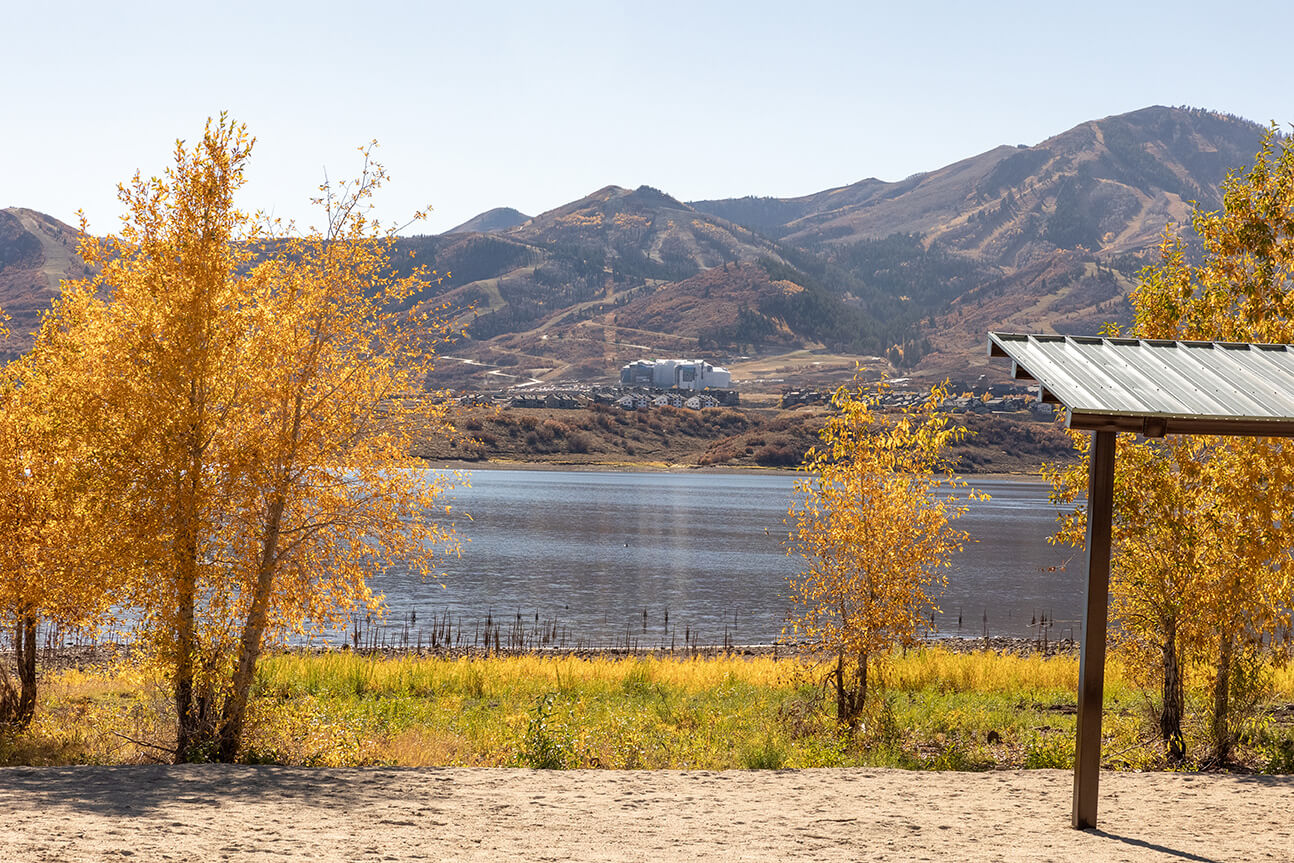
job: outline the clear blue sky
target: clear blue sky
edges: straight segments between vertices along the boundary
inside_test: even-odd
[[[373,138],[393,179],[378,201],[380,217],[393,222],[430,203],[435,211],[417,232],[437,233],[494,206],[512,206],[534,215],[609,184],[655,186],[683,200],[748,195],[796,196],[874,176],[893,181],[1003,144],[1033,144],[1082,122],[1154,104],[1205,106],[1263,122],[1294,123],[1294,89],[1288,56],[1294,4],[1161,2],[1008,3],[720,2],[383,2],[72,2],[8,4],[3,17],[3,131],[0,135],[0,206],[27,206],[69,221],[83,208],[97,234],[117,226],[116,182],[164,170],[176,138],[196,138],[206,117],[227,110],[258,137],[242,205],[309,222],[308,199],[324,174],[347,177],[359,168],[355,148]]]

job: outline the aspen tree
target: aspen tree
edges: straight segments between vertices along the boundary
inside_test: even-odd
[[[896,645],[911,644],[945,583],[950,556],[961,549],[967,535],[950,524],[967,509],[954,492],[963,486],[942,458],[945,446],[963,437],[966,430],[951,425],[938,407],[946,393],[937,387],[921,405],[890,416],[878,410],[881,393],[841,387],[832,398],[833,411],[820,434],[822,444],[807,453],[802,469],[810,476],[795,483],[796,498],[789,510],[790,535],[787,552],[801,556],[805,568],[789,582],[792,614],[785,630],[807,651],[832,657],[831,681],[835,689],[838,720],[855,728],[862,714],[872,673]]]
[[[1186,756],[1182,725],[1184,675],[1187,665],[1207,665],[1212,677],[1208,727],[1213,759],[1223,761],[1229,756],[1241,721],[1255,706],[1260,687],[1253,674],[1260,665],[1263,641],[1291,625],[1290,610],[1294,602],[1294,519],[1294,446],[1285,440],[1196,436],[1143,442],[1121,435],[1118,445],[1111,590],[1120,643],[1147,676],[1160,679],[1159,726],[1171,761]],[[1157,264],[1144,270],[1132,297],[1136,320],[1126,335],[1141,338],[1280,343],[1294,343],[1294,153],[1287,139],[1278,139],[1273,127],[1250,169],[1230,176],[1223,184],[1223,210],[1195,213],[1191,223],[1199,243],[1198,265],[1173,225],[1164,232]],[[1049,471],[1058,501],[1074,501],[1086,484],[1086,466]],[[1085,515],[1081,509],[1069,515],[1057,538],[1080,546]],[[1086,441],[1077,442],[1086,461]]]
[[[177,715],[176,760],[235,759],[240,749],[254,670],[267,640],[336,623],[352,610],[379,608],[369,579],[398,557],[424,575],[431,573],[432,546],[452,540],[441,499],[449,479],[423,470],[409,455],[414,424],[448,427],[445,407],[423,389],[437,343],[448,331],[436,315],[399,313],[427,289],[428,273],[396,279],[388,262],[392,239],[368,218],[369,199],[385,176],[370,160],[356,182],[320,189],[325,225],[302,236],[241,211],[233,203],[254,143],[244,128],[221,116],[192,148],[178,142],[173,164],[161,178],[135,179],[119,191],[128,213],[118,236],[83,242],[82,255],[102,268],[99,276],[68,288],[88,306],[97,292],[112,295],[95,315],[92,391],[99,408],[95,432],[111,450],[104,467],[130,558],[127,596],[140,615],[138,635],[170,675]]]
[[[0,547],[0,603],[6,628],[12,635],[13,657],[18,673],[17,690],[0,665],[0,724],[23,728],[30,722],[36,705],[36,643],[38,622],[47,618],[60,603],[50,595],[50,588],[61,586],[62,581],[48,578],[44,551],[55,549],[58,540],[49,509],[57,504],[46,487],[48,476],[28,425],[29,415],[17,402],[15,386],[6,380],[0,393],[4,408],[0,409],[0,520],[6,539]]]
[[[34,714],[37,697],[36,651],[38,626],[89,627],[101,620],[113,596],[121,570],[98,565],[108,557],[99,495],[95,495],[95,455],[92,442],[84,433],[75,377],[58,358],[61,320],[48,313],[33,351],[0,369],[0,527],[6,540],[0,544],[0,614],[13,634],[14,661],[19,673],[17,690],[0,669],[0,723],[25,728]]]

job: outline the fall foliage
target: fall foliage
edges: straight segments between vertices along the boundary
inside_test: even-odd
[[[1264,642],[1290,623],[1291,598],[1294,594],[1294,525],[1286,516],[1294,507],[1294,446],[1284,440],[1201,436],[1142,440],[1124,434],[1117,442],[1111,588],[1118,643],[1144,677],[1157,683],[1159,728],[1170,761],[1181,761],[1187,754],[1182,728],[1187,670],[1199,666],[1210,678],[1208,733],[1213,760],[1225,762],[1246,718],[1262,694],[1261,661]],[[1193,263],[1185,240],[1170,225],[1161,244],[1159,264],[1146,269],[1132,298],[1136,314],[1129,336],[1160,339],[1294,343],[1294,151],[1271,131],[1251,168],[1223,184],[1223,210],[1196,213],[1192,224],[1200,246],[1199,264]],[[1086,485],[1086,464],[1049,471],[1057,501],[1073,502]],[[1081,546],[1085,515],[1081,507],[1066,517],[1057,539]],[[1075,438],[1086,462],[1086,434]]]
[[[97,496],[115,515],[102,528],[116,537],[114,568],[126,575],[120,599],[137,613],[136,639],[168,671],[178,719],[175,758],[232,760],[238,755],[254,671],[267,640],[334,624],[352,610],[379,607],[368,579],[397,558],[431,576],[431,550],[453,539],[440,497],[449,479],[423,470],[409,455],[414,427],[449,427],[444,405],[423,390],[436,345],[448,332],[436,313],[411,312],[430,274],[394,278],[388,257],[392,239],[368,219],[368,201],[385,176],[365,151],[364,173],[353,183],[320,187],[325,227],[303,234],[238,210],[234,202],[253,143],[245,128],[220,117],[193,147],[178,143],[173,164],[160,179],[136,177],[118,193],[128,212],[118,236],[83,239],[81,255],[100,268],[98,276],[66,285],[58,317],[60,367],[76,384],[76,413],[84,439],[96,442]]]
[[[833,656],[838,720],[854,727],[865,705],[869,675],[894,646],[913,642],[922,619],[942,589],[950,556],[961,548],[967,536],[949,523],[967,509],[952,493],[965,484],[955,479],[942,460],[944,447],[966,434],[937,409],[946,393],[936,387],[922,405],[891,416],[877,411],[879,394],[843,387],[832,397],[834,410],[821,432],[821,444],[808,453],[802,469],[810,476],[795,483],[796,497],[788,513],[792,527],[788,552],[802,556],[806,568],[789,582],[793,613],[786,630],[808,651]]]
[[[48,317],[32,351],[0,369],[0,525],[6,540],[0,547],[0,617],[11,632],[19,685],[15,688],[0,665],[0,723],[23,728],[32,718],[37,698],[36,645],[38,626],[86,627],[102,620],[120,582],[121,568],[104,564],[111,558],[112,539],[99,529],[104,513],[96,468],[98,461],[94,441],[85,434],[84,414],[76,409],[82,396],[59,360],[60,335],[55,318]]]

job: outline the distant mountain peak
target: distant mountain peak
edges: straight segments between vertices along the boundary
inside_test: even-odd
[[[514,208],[506,207],[499,207],[488,210],[445,232],[449,234],[460,233],[488,233],[507,230],[521,225],[529,221],[530,217]]]
[[[589,217],[596,213],[605,216],[611,216],[618,213],[638,213],[648,211],[678,211],[698,215],[691,206],[653,187],[644,185],[632,190],[616,185],[607,185],[585,196],[536,216],[534,224],[550,223],[578,215]]]
[[[637,203],[653,206],[661,206],[689,210],[693,208],[657,188],[646,185],[642,185],[626,196]]]

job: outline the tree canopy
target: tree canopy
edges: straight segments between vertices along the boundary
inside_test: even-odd
[[[896,645],[911,643],[945,583],[944,570],[967,537],[965,533],[950,525],[967,507],[953,492],[962,486],[941,456],[945,447],[966,434],[937,409],[946,393],[936,387],[922,405],[891,416],[877,411],[880,394],[842,387],[832,398],[833,411],[821,431],[821,445],[808,453],[802,469],[810,475],[795,484],[797,496],[788,513],[792,527],[788,551],[803,558],[804,569],[790,580],[792,615],[786,630],[809,651],[833,656],[838,719],[853,726],[864,709],[870,670]]]
[[[1188,754],[1183,729],[1186,671],[1199,666],[1211,679],[1208,731],[1212,759],[1223,762],[1261,690],[1259,653],[1276,632],[1289,626],[1294,584],[1294,523],[1285,515],[1294,509],[1294,446],[1285,440],[1199,436],[1143,440],[1124,434],[1117,442],[1111,588],[1119,644],[1144,676],[1160,684],[1159,725],[1170,761],[1180,761]],[[1223,185],[1223,208],[1216,212],[1196,212],[1192,221],[1198,255],[1174,225],[1165,230],[1158,263],[1144,270],[1132,297],[1136,320],[1126,335],[1140,338],[1294,343],[1294,150],[1273,129],[1266,137],[1252,167],[1229,177]],[[1086,434],[1076,438],[1084,464],[1049,471],[1057,500],[1073,502],[1086,486]],[[1081,507],[1070,514],[1056,537],[1081,546],[1086,515]]]
[[[138,614],[135,636],[171,679],[177,717],[176,760],[233,759],[238,755],[256,663],[267,641],[336,624],[353,610],[378,608],[370,578],[398,559],[425,576],[434,575],[432,550],[452,546],[453,531],[441,496],[452,478],[428,471],[409,455],[414,431],[450,427],[444,401],[424,389],[437,344],[449,334],[439,310],[409,303],[436,276],[416,267],[399,277],[389,261],[393,238],[368,217],[369,200],[386,176],[364,148],[364,170],[354,182],[321,186],[322,227],[304,232],[238,209],[235,202],[254,143],[246,129],[221,116],[194,145],[176,144],[174,162],[161,177],[136,177],[118,191],[127,213],[118,234],[98,240],[85,232],[80,254],[99,269],[94,277],[66,284],[36,355],[69,383],[53,403],[54,388],[23,387],[21,396],[47,400],[39,408],[74,418],[75,440],[92,449],[96,481],[81,494],[104,519],[99,530],[113,537],[110,553],[82,562],[81,580],[96,586],[109,571],[122,575],[115,598]]]

